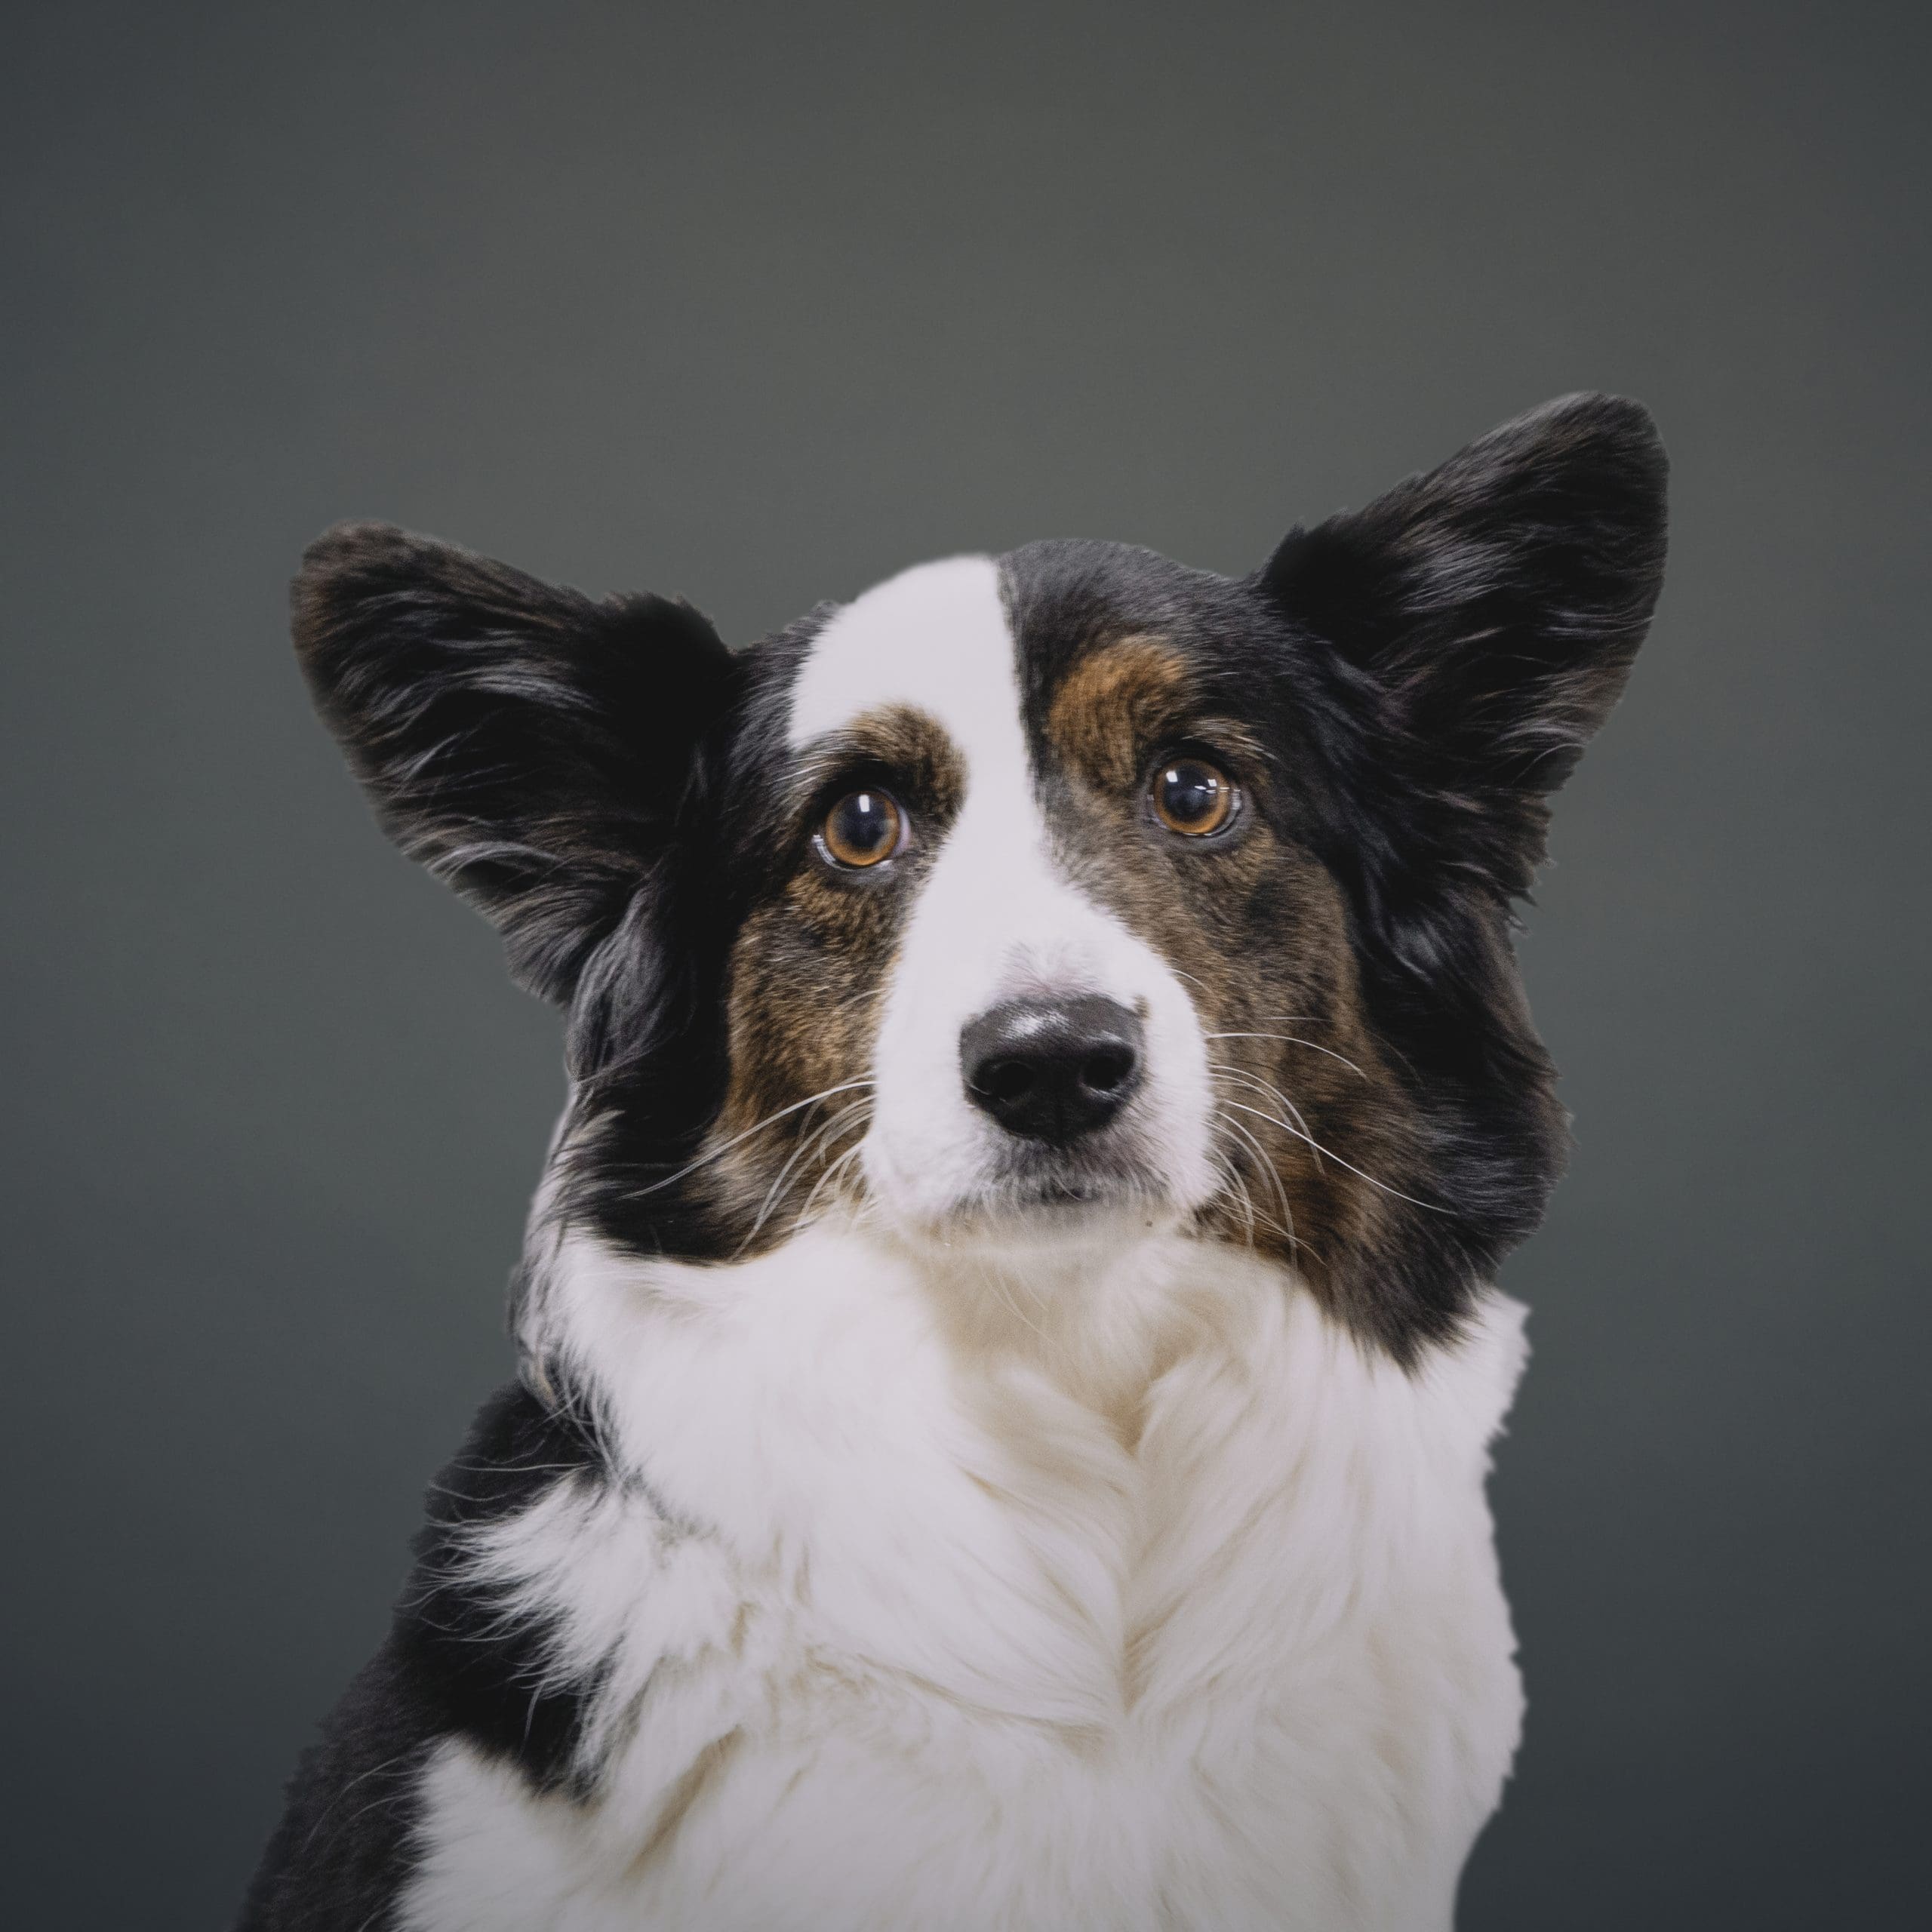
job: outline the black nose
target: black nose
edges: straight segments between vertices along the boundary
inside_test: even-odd
[[[1136,1091],[1142,1078],[1143,1027],[1137,1015],[1111,999],[1090,997],[1017,999],[994,1008],[963,1029],[960,1054],[965,1087],[971,1099],[1008,1131],[1024,1138],[1063,1146],[1107,1124]]]

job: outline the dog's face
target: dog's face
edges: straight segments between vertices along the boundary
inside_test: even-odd
[[[1552,1071],[1524,1014],[1509,942],[1510,910],[1541,857],[1547,799],[1616,699],[1654,603],[1662,559],[1663,461],[1647,416],[1629,403],[1579,397],[1524,417],[1361,512],[1290,536],[1263,571],[1234,581],[1118,545],[1063,542],[921,566],[736,654],[688,607],[645,598],[594,604],[448,547],[372,525],[340,529],[312,549],[296,586],[296,637],[319,703],[398,839],[481,904],[504,930],[519,977],[570,1009],[573,1091],[547,1208],[632,1251],[722,1260],[769,1247],[824,1211],[851,1211],[899,1244],[1023,1254],[1180,1228],[1275,1255],[1361,1333],[1404,1358],[1451,1332],[1474,1286],[1537,1219],[1561,1160]]]

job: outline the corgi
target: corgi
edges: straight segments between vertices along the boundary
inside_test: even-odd
[[[565,1014],[570,1091],[533,1208],[511,1318],[521,1366],[437,1481],[391,1632],[304,1758],[240,1921],[244,1932],[1446,1932],[1466,1854],[1500,1797],[1524,1708],[1484,1488],[1489,1454],[1524,1362],[1523,1311],[1491,1285],[1497,1262],[1536,1226],[1566,1155],[1567,1126],[1514,961],[1514,912],[1543,855],[1549,802],[1619,697],[1660,590],[1666,462],[1641,406],[1580,395],[1516,420],[1361,509],[1292,532],[1252,576],[1227,578],[1117,543],[1063,540],[924,564],[737,651],[682,601],[589,598],[391,526],[344,525],[311,547],[293,589],[294,641],[317,705],[392,837],[495,923],[516,980]]]

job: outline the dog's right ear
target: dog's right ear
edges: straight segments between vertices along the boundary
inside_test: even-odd
[[[292,587],[293,638],[316,703],[395,841],[481,909],[503,933],[512,974],[540,997],[568,1003],[588,953],[617,924],[667,857],[700,740],[733,700],[734,658],[708,622],[688,604],[645,595],[595,601],[459,549],[380,524],[337,525],[309,548]]]

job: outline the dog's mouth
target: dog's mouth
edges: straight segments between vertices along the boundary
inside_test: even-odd
[[[1008,1161],[997,1174],[954,1203],[946,1218],[945,1235],[1008,1243],[1053,1242],[1084,1235],[1109,1223],[1143,1226],[1159,1221],[1174,1211],[1171,1192],[1162,1177],[1141,1162],[1124,1155],[1044,1151],[1030,1152]]]
[[[1023,1204],[1048,1208],[1091,1203],[1103,1198],[1112,1190],[1099,1182],[1046,1180],[1036,1183],[1029,1189],[1016,1190],[1015,1200]]]
[[[1069,1142],[980,1132],[971,1143],[936,1160],[914,1133],[901,1140],[873,1126],[866,1158],[867,1198],[879,1226],[918,1249],[995,1253],[1014,1260],[1085,1244],[1106,1248],[1176,1230],[1198,1210],[1194,1175],[1176,1144],[1174,1124],[1131,1115]]]

